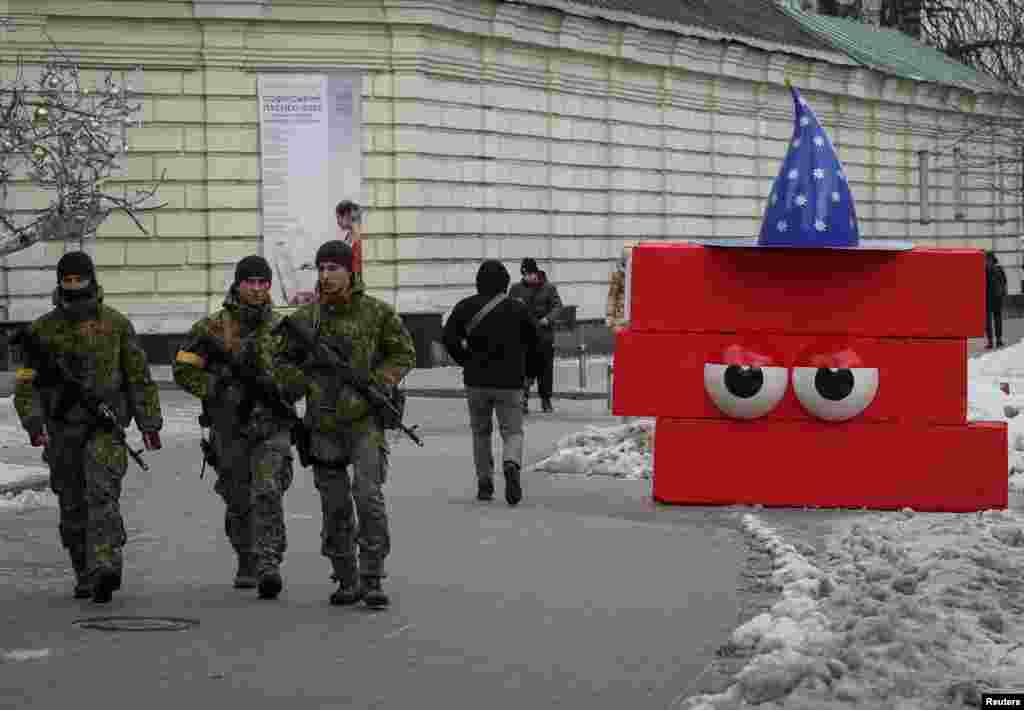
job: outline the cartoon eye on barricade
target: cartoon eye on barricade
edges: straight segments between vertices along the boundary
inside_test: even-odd
[[[918,248],[904,241],[862,239],[849,180],[828,136],[806,101],[793,87],[794,131],[783,164],[768,196],[760,235],[749,239],[640,242],[631,250],[627,296],[629,326],[616,335],[613,413],[620,415],[655,417],[653,497],[660,502],[683,504],[749,504],[961,511],[1006,507],[1008,499],[1006,423],[967,421],[967,339],[984,333],[984,255],[980,250]]]

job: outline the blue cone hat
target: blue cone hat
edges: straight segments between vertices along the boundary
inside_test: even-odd
[[[846,175],[829,137],[806,101],[791,85],[795,114],[793,136],[780,171],[773,184],[766,207],[760,235],[756,238],[728,240],[691,240],[707,246],[859,250],[907,250],[913,247],[912,242],[885,240],[861,240],[853,197]]]

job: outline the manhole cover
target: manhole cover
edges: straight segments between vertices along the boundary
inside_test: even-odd
[[[77,627],[109,631],[170,631],[183,630],[199,625],[199,620],[195,619],[168,617],[142,617],[113,616],[109,617],[96,617],[77,620],[73,622]]]

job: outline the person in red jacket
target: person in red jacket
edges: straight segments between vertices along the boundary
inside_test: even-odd
[[[343,200],[336,205],[336,219],[339,230],[339,239],[352,248],[353,254],[353,274],[361,274],[362,268],[361,248],[362,242],[362,210],[358,204],[350,200]]]

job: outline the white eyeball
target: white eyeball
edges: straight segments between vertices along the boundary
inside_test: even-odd
[[[707,363],[704,368],[705,389],[717,407],[727,416],[738,419],[755,419],[765,415],[777,406],[785,394],[788,378],[787,368],[782,367],[766,366],[762,367],[739,365],[731,365]]]
[[[826,421],[846,421],[859,415],[869,406],[876,396],[879,385],[879,374],[877,368],[829,368],[795,367],[792,375],[794,392],[802,405],[813,416]]]

